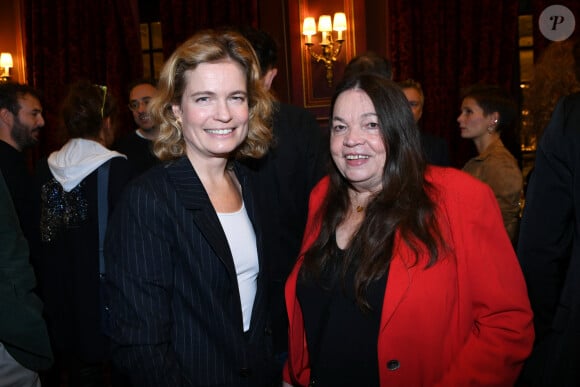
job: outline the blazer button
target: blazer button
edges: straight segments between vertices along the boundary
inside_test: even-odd
[[[400,368],[400,364],[398,360],[394,359],[387,362],[387,369],[391,371],[394,371]]]
[[[251,376],[252,372],[253,371],[249,368],[241,368],[239,371],[239,375],[242,377],[247,377]]]
[[[268,327],[266,328],[265,328],[264,332],[266,336],[271,336],[272,334],[272,329]]]

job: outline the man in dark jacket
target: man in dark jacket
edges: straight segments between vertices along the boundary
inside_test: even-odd
[[[42,113],[42,107],[38,92],[28,85],[8,82],[0,84],[0,170],[3,175],[19,219],[20,225],[34,256],[36,247],[38,243],[38,229],[40,213],[39,202],[40,195],[31,173],[28,169],[24,152],[28,148],[34,146],[38,141],[39,133],[45,123]]]
[[[308,202],[311,189],[326,173],[326,163],[328,159],[328,141],[312,113],[302,107],[276,102],[273,124],[274,144],[266,156],[262,159],[253,161],[251,167],[257,171],[259,191],[264,196],[260,203],[270,224],[267,228],[270,234],[265,243],[271,278],[271,304],[274,350],[283,362],[287,347],[287,320],[284,299],[284,284],[299,254],[308,212]],[[261,80],[269,90],[277,73],[277,45],[272,36],[265,32],[251,28],[241,28],[240,32],[249,40],[257,54],[261,69]]]
[[[525,276],[534,317],[536,341],[532,354],[525,365],[522,377],[527,386],[580,386],[580,297],[580,93],[567,96],[560,100],[544,133],[536,153],[535,167],[526,194],[526,203],[519,234],[518,255]]]
[[[129,133],[121,138],[114,144],[112,148],[126,155],[135,175],[139,175],[160,162],[153,152],[153,144],[159,133],[159,129],[155,124],[149,112],[149,104],[151,100],[155,95],[157,91],[156,84],[153,80],[145,79],[141,79],[133,82],[129,87],[129,102],[128,107],[132,114],[137,129]]]
[[[435,165],[444,166],[448,166],[450,165],[448,145],[445,139],[426,132],[419,127],[419,122],[422,116],[425,99],[421,84],[413,79],[407,79],[408,80],[399,83],[400,86],[409,102],[415,121],[420,129],[422,147],[428,162]]]
[[[29,263],[29,251],[27,243],[20,228],[18,219],[7,186],[3,177],[0,172],[0,330],[0,384],[4,386],[40,386],[39,378],[36,371],[49,368],[52,363],[52,354],[45,322],[42,317],[42,302],[33,292],[35,285],[35,278],[32,268]]]

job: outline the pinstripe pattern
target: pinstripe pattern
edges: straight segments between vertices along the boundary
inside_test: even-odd
[[[155,167],[130,185],[112,218],[108,231],[106,250],[108,277],[107,293],[112,323],[112,338],[115,343],[114,360],[130,372],[136,386],[263,386],[271,369],[270,356],[271,348],[267,318],[266,280],[261,269],[253,311],[250,331],[244,336],[240,301],[233,259],[218,218],[198,177],[186,157],[163,166]],[[243,189],[243,195],[248,214],[255,228],[261,268],[263,264],[260,222],[251,193],[250,177],[241,166],[236,165],[236,173]]]

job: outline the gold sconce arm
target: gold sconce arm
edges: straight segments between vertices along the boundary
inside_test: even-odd
[[[320,63],[324,64],[326,71],[326,80],[330,88],[332,85],[334,76],[333,71],[334,64],[337,60],[338,54],[339,56],[344,41],[343,37],[343,33],[347,28],[347,23],[345,13],[339,12],[334,14],[334,23],[329,15],[321,15],[318,24],[318,31],[322,33],[322,39],[319,44],[321,47],[321,53],[318,53],[313,50],[312,35],[316,35],[317,29],[314,17],[308,17],[304,19],[302,34],[306,36],[305,46],[310,56],[314,59],[316,63]],[[335,40],[331,31],[336,31],[338,35]]]
[[[333,40],[331,35],[329,38],[329,44],[321,44],[322,50],[321,54],[314,52],[313,47],[314,43],[305,43],[308,52],[317,63],[323,63],[326,69],[326,79],[329,87],[331,87],[333,82],[333,67],[341,50],[344,40]]]

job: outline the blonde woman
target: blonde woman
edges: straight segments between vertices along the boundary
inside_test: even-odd
[[[238,34],[231,32],[202,31],[196,34],[176,50],[166,63],[160,78],[157,95],[151,102],[151,114],[160,127],[160,133],[154,147],[157,156],[167,162],[148,171],[130,185],[112,221],[106,247],[110,314],[115,361],[128,372],[135,386],[249,385],[260,386],[271,384],[274,377],[274,365],[266,316],[266,280],[261,238],[263,232],[249,173],[237,160],[243,157],[261,157],[267,150],[272,136],[269,123],[272,103],[270,95],[261,85],[259,65],[250,44]]]

